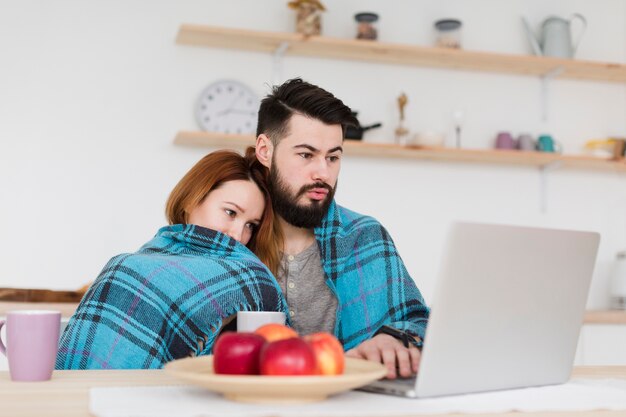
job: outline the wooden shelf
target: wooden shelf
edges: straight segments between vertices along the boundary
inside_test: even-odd
[[[584,318],[584,324],[626,324],[626,311],[616,310],[608,310],[604,311],[600,310],[587,311]]]
[[[550,166],[569,168],[622,172],[626,172],[626,162],[587,156],[578,156],[533,152],[439,148],[409,147],[392,144],[378,143],[370,143],[347,139],[344,143],[344,151],[347,156],[354,156],[396,158],[465,163],[481,163],[543,167]],[[174,143],[178,145],[203,147],[241,149],[254,144],[255,137],[251,135],[239,135],[204,132],[181,131],[177,134]]]
[[[306,37],[301,34],[247,30],[188,24],[184,24],[180,26],[176,41],[183,45],[217,47],[271,53],[279,50],[284,44],[287,48],[284,53],[288,55],[306,56],[430,67],[538,76],[553,74],[557,78],[618,82],[626,82],[626,65],[621,64],[521,55],[481,52],[442,48],[422,47],[406,44],[387,43],[375,41],[321,37]]]

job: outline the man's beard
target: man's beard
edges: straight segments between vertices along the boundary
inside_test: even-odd
[[[280,216],[288,223],[296,227],[303,228],[314,228],[320,226],[327,213],[334,196],[336,187],[334,188],[327,184],[320,182],[303,186],[294,196],[282,178],[275,163],[272,168],[270,169],[269,186],[272,199],[272,205],[276,214]],[[311,200],[311,205],[303,206],[297,204],[298,199],[307,192],[316,188],[323,188],[329,191],[324,200]]]

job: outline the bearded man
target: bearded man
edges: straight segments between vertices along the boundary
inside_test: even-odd
[[[358,123],[348,107],[330,93],[300,79],[292,79],[275,88],[263,99],[259,110],[256,145],[256,158],[269,169],[272,204],[282,232],[282,239],[276,246],[282,257],[282,264],[277,278],[289,306],[290,323],[301,335],[325,330],[332,333],[341,341],[348,356],[382,362],[388,369],[387,378],[407,377],[418,371],[421,345],[430,312],[414,282],[408,273],[389,234],[381,224],[371,217],[359,214],[337,205],[334,200],[343,152],[343,143],[346,127]]]

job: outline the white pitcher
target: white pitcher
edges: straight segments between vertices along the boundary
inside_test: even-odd
[[[546,18],[541,25],[541,29],[538,39],[534,34],[527,19],[522,17],[524,23],[528,38],[535,54],[553,57],[564,58],[573,58],[586,27],[586,20],[582,15],[575,13],[569,19],[553,16]],[[578,19],[582,24],[581,30],[575,42],[572,42],[571,23]]]

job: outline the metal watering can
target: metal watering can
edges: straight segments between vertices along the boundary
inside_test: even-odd
[[[547,18],[541,23],[539,37],[537,38],[528,20],[524,17],[522,18],[529,41],[535,54],[539,55],[562,58],[573,58],[587,25],[586,20],[582,15],[575,13],[569,19],[553,16]],[[579,20],[583,25],[575,43],[572,42],[571,24],[575,20]]]

